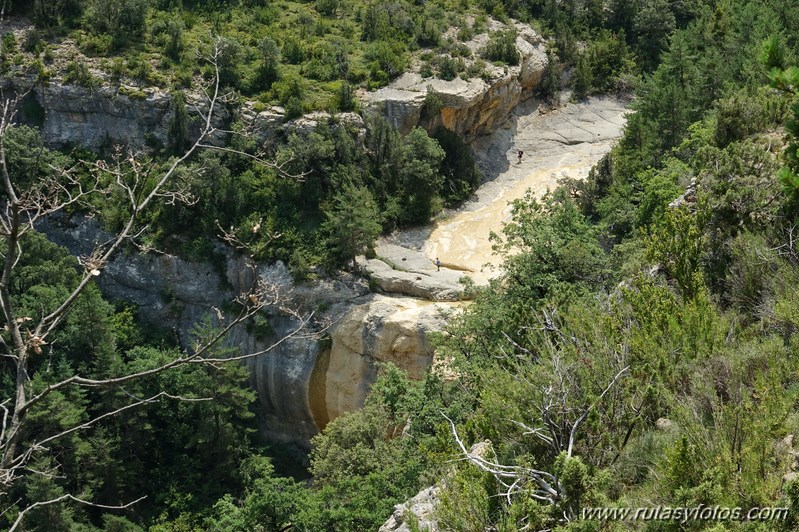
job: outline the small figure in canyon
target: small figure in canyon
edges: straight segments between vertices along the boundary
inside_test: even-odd
[[[438,257],[437,256],[435,263],[437,267],[437,271],[440,271],[440,267],[441,263]]]
[[[523,152],[524,151],[520,150],[518,152],[518,164],[521,164],[522,160]]]

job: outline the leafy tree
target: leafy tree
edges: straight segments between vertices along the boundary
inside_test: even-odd
[[[265,38],[259,44],[259,51],[261,55],[261,62],[257,69],[255,84],[258,89],[264,90],[268,90],[279,77],[279,71],[278,67],[281,59],[280,50],[277,43],[273,39]]]
[[[215,45],[217,50],[216,68],[218,69],[219,83],[224,86],[233,87],[239,87],[241,82],[240,67],[242,61],[243,49],[241,45],[238,41],[224,37],[220,37]]]
[[[440,166],[445,156],[444,152],[435,140],[429,137],[423,129],[416,128],[403,138],[400,150],[401,165],[397,176],[401,184],[401,210],[398,214],[399,222],[410,223],[423,223],[429,220],[436,209],[435,199],[440,192],[444,179],[440,172]]]
[[[281,103],[285,106],[286,116],[287,119],[295,118],[303,114],[305,105],[304,101],[306,89],[305,82],[301,77],[294,75],[289,75],[274,83],[273,88],[277,95]]]
[[[587,60],[581,53],[578,57],[575,69],[573,94],[575,99],[579,100],[583,100],[590,94],[592,86],[592,74]]]
[[[674,278],[683,296],[689,298],[693,296],[702,284],[701,273],[701,265],[704,249],[701,224],[701,217],[689,211],[687,207],[683,207],[667,211],[663,219],[649,240],[647,252],[650,258],[665,267],[670,276]]]
[[[35,0],[32,4],[33,18],[37,25],[47,27],[55,26],[59,24],[64,20],[77,20],[85,6],[85,2],[81,0]]]
[[[560,86],[558,59],[552,50],[547,50],[547,66],[541,81],[537,88],[540,95],[550,103],[557,103]]]
[[[342,81],[340,84],[336,94],[336,107],[339,111],[346,112],[350,112],[355,110],[357,103],[357,99],[351,85],[347,81]]]
[[[638,41],[638,47],[640,56],[647,68],[651,69],[656,66],[660,52],[667,47],[669,35],[677,28],[675,18],[668,0],[644,0],[636,11],[633,21],[633,31]]]
[[[188,146],[190,141],[189,136],[189,123],[190,119],[186,110],[186,101],[183,92],[175,92],[172,98],[172,106],[174,110],[174,116],[167,132],[168,144],[171,151],[176,154],[182,153]]]
[[[205,520],[205,526],[211,529],[237,531],[244,532],[261,529],[266,530],[281,530],[291,526],[298,511],[306,505],[305,494],[302,485],[286,478],[276,478],[274,467],[266,457],[253,457],[241,463],[241,473],[245,481],[244,495],[240,502],[227,495],[217,501],[213,508],[213,514]]]
[[[349,262],[355,267],[355,258],[371,249],[381,230],[380,217],[376,202],[367,188],[345,184],[341,191],[332,198],[332,204],[325,214],[327,218],[323,224],[322,231],[327,234],[326,241],[330,247],[331,253],[335,261],[342,264]]]
[[[457,204],[467,199],[478,187],[481,181],[481,175],[476,165],[469,146],[462,141],[458,135],[440,125],[434,132],[432,136],[438,143],[444,151],[445,155],[441,163],[440,173],[445,177],[441,187],[441,194],[445,201],[449,205]]]
[[[795,198],[799,197],[799,139],[799,104],[795,102],[791,109],[792,114],[786,123],[786,128],[790,136],[790,142],[785,151],[786,166],[779,171],[779,176],[787,191]],[[796,93],[799,92],[799,67],[792,67],[784,71],[775,71],[772,75],[772,84],[780,89]]]
[[[221,94],[211,90],[198,140],[179,157],[163,168],[152,166],[140,158],[118,154],[107,161],[83,162],[83,166],[46,164],[59,161],[45,150],[14,143],[14,113],[23,96],[4,102],[0,125],[0,179],[2,183],[3,267],[0,283],[4,350],[0,388],[5,431],[0,432],[0,490],[14,501],[0,518],[9,529],[18,529],[25,518],[51,514],[56,505],[69,501],[98,511],[98,500],[108,497],[105,509],[123,509],[137,499],[119,486],[103,491],[120,462],[108,461],[106,451],[123,439],[110,428],[114,422],[140,408],[170,397],[169,391],[157,385],[149,394],[137,395],[135,388],[145,390],[148,379],[171,376],[168,370],[195,368],[205,372],[229,360],[214,349],[222,334],[204,334],[191,353],[179,351],[140,357],[128,364],[114,348],[110,305],[103,304],[93,282],[125,243],[141,235],[140,224],[152,215],[153,206],[165,198],[178,202],[186,196],[183,188],[170,189],[180,164],[196,153],[212,130],[211,119]],[[90,209],[98,198],[118,209],[118,229],[111,238],[80,259],[41,258],[35,250],[48,248],[33,231],[45,216],[66,214],[79,205]],[[234,388],[215,381],[203,389],[219,400],[207,413],[213,426],[195,437],[193,444],[203,465],[220,464],[219,455],[232,451],[226,436],[240,437],[224,419],[234,412],[243,417],[242,406],[253,395],[242,390],[240,380]],[[231,327],[254,316],[271,298],[265,285],[260,284],[242,298],[242,313],[228,321],[220,317],[223,327]],[[190,387],[203,388],[202,376],[195,373]],[[44,284],[38,276],[48,271],[54,274]],[[46,528],[72,526],[66,520]],[[146,432],[148,426],[140,421],[134,426]],[[30,260],[34,268],[25,267]]]
[[[516,296],[531,303],[541,299],[557,287],[559,283],[585,283],[595,285],[602,282],[605,265],[605,254],[596,241],[596,231],[581,214],[572,200],[561,192],[545,197],[541,203],[530,192],[524,199],[513,202],[512,221],[503,228],[504,239],[492,234],[492,239],[496,242],[495,249],[503,258]]]
[[[167,39],[165,47],[165,54],[175,61],[179,61],[185,46],[183,35],[183,25],[181,21],[177,20],[171,20],[168,24],[166,29],[167,35]]]
[[[89,6],[87,15],[92,29],[99,33],[106,33],[112,36],[115,47],[126,47],[130,42],[141,39],[145,30],[147,7],[147,0],[114,0],[106,1],[92,0]]]
[[[379,85],[387,84],[389,80],[401,74],[407,67],[409,60],[402,44],[396,41],[391,41],[379,40],[369,44],[366,48],[364,54],[365,58],[369,61],[370,74],[373,81]]]

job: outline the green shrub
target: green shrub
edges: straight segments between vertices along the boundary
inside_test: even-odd
[[[243,55],[243,48],[239,42],[230,38],[220,37],[218,43],[220,48],[217,63],[220,85],[239,88],[242,80],[240,72]]]
[[[257,68],[254,82],[250,88],[254,90],[269,90],[274,82],[279,78],[279,65],[281,57],[280,49],[275,41],[270,38],[265,38],[260,41],[258,48],[260,55],[260,63]]]
[[[281,104],[284,106],[286,119],[296,118],[304,113],[305,109],[305,103],[304,101],[306,89],[304,80],[300,77],[296,75],[290,75],[278,81],[273,84],[273,90]]]
[[[482,53],[483,57],[491,61],[504,63],[513,66],[518,65],[521,57],[516,45],[516,32],[513,30],[506,30],[493,33],[490,38]]]
[[[179,62],[185,47],[185,43],[183,35],[185,26],[182,20],[176,18],[168,21],[163,29],[162,38],[162,44],[165,55],[174,61]]]
[[[79,47],[84,54],[88,56],[105,56],[110,53],[114,46],[114,41],[111,35],[105,34],[100,34],[90,35],[82,34],[78,41]]]
[[[404,72],[408,65],[409,59],[403,45],[396,41],[377,41],[367,45],[364,56],[370,63],[370,73],[373,80],[379,83],[385,84],[391,79]]]
[[[304,49],[300,41],[292,37],[288,37],[283,43],[282,48],[282,56],[288,64],[299,64],[303,62],[305,57]]]
[[[440,94],[431,85],[427,85],[427,90],[421,113],[421,117],[426,120],[431,120],[437,117],[443,108],[444,104]]]
[[[43,38],[42,32],[36,28],[31,28],[27,33],[21,48],[26,52],[38,55],[40,53],[46,48],[46,43]]]
[[[465,200],[477,189],[481,181],[481,175],[476,165],[469,146],[463,142],[460,136],[440,125],[434,132],[432,136],[439,144],[444,151],[445,156],[441,163],[440,172],[445,178],[441,189],[441,194],[448,206],[453,206]]]
[[[72,22],[78,20],[83,10],[85,3],[83,0],[62,0],[58,1],[48,0],[33,0],[32,5],[32,12],[33,20],[37,26],[47,28],[56,27],[64,23],[70,26]]]
[[[344,112],[354,111],[356,107],[357,101],[354,90],[348,82],[341,81],[336,92],[336,97],[335,101],[337,110]]]
[[[121,48],[132,42],[140,41],[143,36],[145,29],[147,6],[147,0],[91,0],[87,13],[88,28],[92,31],[99,34],[105,33],[112,36],[114,47]]]
[[[302,71],[303,75],[309,78],[324,81],[331,81],[337,79],[341,76],[342,70],[346,71],[348,68],[345,54],[331,43],[326,41],[318,41],[311,50],[311,59],[303,66]]]
[[[2,53],[6,55],[12,55],[16,53],[17,49],[17,45],[15,35],[11,32],[6,32],[2,37]]]
[[[126,96],[131,99],[136,100],[143,100],[147,98],[146,92],[134,87],[128,87],[123,85],[118,88],[118,94]]]
[[[72,83],[83,86],[90,87],[96,86],[99,82],[97,78],[91,74],[87,64],[81,61],[72,60],[66,66],[64,80],[67,84]]]
[[[426,60],[421,66],[419,72],[420,76],[424,78],[431,78],[434,74],[433,69],[431,63]]]
[[[335,15],[340,3],[339,0],[316,0],[315,5],[315,9],[322,15],[331,17]]]
[[[614,89],[619,78],[634,70],[635,66],[625,40],[625,33],[615,34],[605,31],[598,34],[588,45],[582,57],[586,58],[592,88],[598,92],[606,92]]]
[[[429,47],[438,46],[441,41],[441,31],[440,22],[429,18],[425,17],[417,28],[415,39],[418,45],[424,47]]]

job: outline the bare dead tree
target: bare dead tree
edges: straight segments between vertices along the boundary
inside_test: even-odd
[[[192,203],[193,197],[175,180],[177,169],[202,148],[218,148],[207,141],[218,132],[213,123],[213,115],[225,95],[220,91],[218,61],[221,50],[218,41],[207,58],[216,71],[213,83],[204,91],[205,103],[194,108],[201,121],[201,130],[197,140],[153,180],[153,168],[135,154],[118,149],[111,162],[98,161],[90,163],[91,179],[78,176],[74,168],[61,169],[24,186],[20,184],[20,176],[12,175],[8,167],[6,137],[14,122],[17,106],[27,93],[3,99],[0,111],[0,187],[3,197],[0,201],[0,306],[5,329],[0,338],[0,356],[10,360],[14,369],[13,397],[0,398],[0,498],[23,476],[33,474],[52,475],[52,472],[36,471],[30,466],[35,457],[49,452],[58,441],[71,434],[88,429],[103,420],[129,410],[164,399],[181,400],[199,400],[170,395],[166,391],[147,398],[132,398],[128,404],[51,434],[30,435],[26,428],[31,411],[54,392],[72,387],[93,388],[114,387],[189,364],[219,365],[264,355],[302,332],[313,318],[313,313],[303,314],[291,308],[286,294],[281,293],[277,286],[260,279],[252,262],[252,285],[235,299],[240,312],[227,318],[217,309],[219,328],[214,334],[171,360],[146,370],[100,379],[96,379],[76,374],[38,389],[33,386],[30,374],[30,363],[61,325],[78,299],[124,245],[135,241],[146,228],[141,221],[143,213],[157,203]],[[76,287],[53,310],[37,320],[21,314],[12,296],[11,288],[17,266],[25,251],[22,239],[44,218],[74,205],[85,205],[91,197],[106,196],[119,193],[125,198],[129,214],[122,224],[122,228],[106,242],[97,246],[88,256],[77,258],[83,269]],[[296,328],[261,351],[228,358],[216,357],[213,349],[233,327],[251,318],[267,306],[294,317]],[[11,529],[17,529],[27,513],[36,508],[68,501],[105,508],[123,509],[135,504],[138,500],[118,506],[102,506],[69,493],[51,500],[30,502],[19,511]],[[280,172],[283,162],[263,161]],[[223,238],[233,243],[229,234]]]
[[[553,362],[553,379],[549,384],[539,390],[538,415],[534,422],[528,424],[514,420],[510,421],[524,429],[524,435],[532,436],[552,450],[555,456],[563,454],[568,460],[574,456],[575,446],[579,430],[591,412],[597,407],[616,384],[629,370],[629,366],[621,368],[594,400],[587,404],[577,398],[578,392],[567,367],[557,357]],[[514,496],[524,491],[537,501],[550,505],[557,505],[569,497],[568,490],[555,472],[521,465],[505,465],[469,450],[459,435],[454,422],[442,413],[449,423],[454,438],[461,452],[463,458],[494,477],[501,488],[499,495],[511,503]]]

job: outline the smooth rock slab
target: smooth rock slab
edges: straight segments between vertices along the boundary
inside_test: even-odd
[[[384,261],[377,259],[366,260],[364,266],[374,284],[385,292],[393,294],[401,294],[424,299],[430,301],[458,301],[464,299],[464,285],[460,283],[463,273],[442,267],[442,271],[436,271],[435,267],[431,270],[405,271],[394,269]]]

